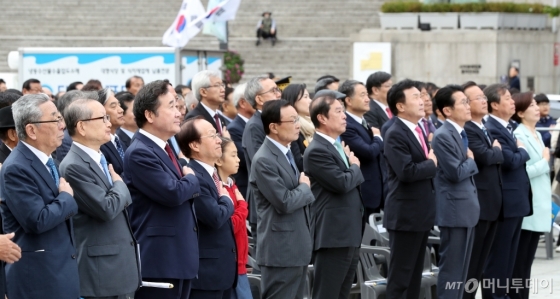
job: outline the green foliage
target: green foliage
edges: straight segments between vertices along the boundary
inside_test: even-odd
[[[228,83],[234,84],[239,82],[243,76],[244,72],[244,66],[243,68],[244,61],[241,57],[239,53],[230,50],[224,54],[223,73],[223,77]]]
[[[497,2],[475,3],[439,3],[425,4],[418,2],[396,1],[390,1],[384,3],[381,8],[381,12],[388,13],[423,12],[438,12],[442,13],[447,12],[492,12],[515,13],[535,13],[539,14],[546,13],[553,17],[560,15],[560,8],[556,7],[552,7],[537,3],[521,3]]]

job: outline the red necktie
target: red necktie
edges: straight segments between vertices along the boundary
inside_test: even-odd
[[[220,195],[220,191],[221,189],[220,187],[221,183],[219,178],[217,174],[217,170],[216,172],[215,170],[212,176],[213,180],[215,184],[219,195]]]
[[[423,125],[425,129],[426,134],[427,136],[432,132],[430,132],[428,123],[426,119],[422,119]]]
[[[175,157],[174,153],[172,152],[171,148],[167,142],[164,149],[170,158],[173,164],[178,172],[179,176],[181,176],[181,173],[180,168],[178,162]]]
[[[217,113],[214,116],[215,121],[217,128],[217,132],[221,134],[220,135],[222,134],[222,129],[221,122]]]
[[[420,142],[422,148],[425,154],[426,158],[428,158],[428,152],[427,148],[423,135],[421,128],[418,126],[416,126],[415,130],[418,135]]]
[[[388,106],[385,110],[387,113],[389,117],[389,119],[393,117],[393,116],[390,109],[389,108]]]

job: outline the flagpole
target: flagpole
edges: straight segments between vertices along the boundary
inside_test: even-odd
[[[175,86],[182,84],[182,64],[181,53],[181,49],[180,47],[176,47],[175,50]]]
[[[219,41],[219,49],[222,50],[228,50],[229,36],[229,30],[228,26],[229,22],[227,20],[225,23],[226,39],[226,41],[225,42]]]

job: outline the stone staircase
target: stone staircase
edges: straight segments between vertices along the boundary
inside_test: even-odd
[[[342,79],[348,78],[352,47],[348,36],[364,28],[379,27],[378,13],[382,0],[285,0],[281,1],[265,0],[242,0],[236,19],[229,24],[230,49],[240,52],[245,61],[245,71],[244,81],[256,75],[272,71],[277,77],[293,76],[293,82],[304,82],[313,87],[317,78],[325,74],[332,74]],[[161,46],[161,36],[170,24],[181,4],[180,0],[149,1],[145,0],[100,0],[96,1],[76,0],[52,0],[48,2],[37,0],[19,0],[0,3],[3,12],[0,21],[0,72],[9,72],[6,61],[7,53],[21,47]],[[255,47],[255,30],[262,11],[272,11],[278,27],[278,42],[274,48],[268,41]],[[213,37],[200,34],[190,41],[186,48],[199,48],[218,49],[218,41]],[[204,7],[208,1],[202,0]]]

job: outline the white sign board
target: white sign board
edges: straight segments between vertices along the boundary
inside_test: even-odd
[[[369,75],[378,71],[383,71],[391,74],[391,43],[360,42],[355,42],[353,48],[353,79],[360,81],[365,83]]]

